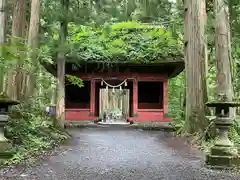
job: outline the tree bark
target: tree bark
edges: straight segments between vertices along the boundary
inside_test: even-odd
[[[5,42],[6,32],[6,0],[0,0],[0,58],[2,57],[3,53],[3,46]],[[4,69],[5,69],[1,64],[0,66],[0,92],[1,94],[4,90],[4,78],[5,74]],[[1,60],[0,62],[1,63]]]
[[[57,103],[56,112],[58,123],[61,128],[64,128],[65,116],[65,53],[61,51],[60,51],[58,55],[57,62]],[[60,42],[61,46],[64,46],[66,43],[67,31],[68,21],[67,23],[67,18],[62,16],[61,18],[60,27]],[[67,16],[68,12],[69,2],[69,0],[61,0],[62,9],[63,11],[65,16]]]
[[[15,0],[13,12],[12,29],[12,36],[15,37],[19,38],[23,38],[25,37],[26,17],[26,0]]]
[[[231,57],[231,51],[230,36],[230,32],[229,13],[228,6],[224,0],[215,0],[216,25],[215,29],[216,31],[216,52],[217,74],[217,93],[219,94],[223,94],[227,95],[228,100],[231,101],[233,98],[232,75],[232,73],[231,66],[232,68]],[[233,116],[233,111],[232,114]]]
[[[57,84],[55,82],[55,78],[53,77],[54,78],[50,78],[52,79],[51,82],[52,82],[51,86],[52,92],[51,93],[51,97],[50,104],[52,105],[56,105],[57,104],[56,101],[57,103],[56,97],[57,99],[57,85],[56,87]]]
[[[34,92],[36,85],[37,72],[38,72],[40,64],[38,62],[37,56],[37,52],[39,45],[39,31],[40,13],[40,0],[32,0],[31,5],[31,13],[29,30],[28,37],[28,45],[31,49],[31,53],[32,67],[30,74],[30,85],[28,85],[28,96],[30,96],[34,95]]]
[[[5,43],[5,39],[6,35],[5,37],[6,33],[5,35],[6,31],[6,0],[0,0],[0,45],[2,45]],[[1,50],[0,53],[2,52]]]
[[[19,50],[18,46],[24,45],[24,38],[26,34],[26,0],[15,0],[14,5],[13,13],[12,28],[12,45],[16,47],[16,53],[20,53],[20,58],[18,59],[18,63],[17,68],[16,68],[9,73],[8,79],[7,90],[8,96],[14,99],[22,100],[25,94],[22,94],[24,86],[23,81],[25,74],[22,69],[24,57],[24,53]]]
[[[58,123],[61,128],[64,128],[65,116],[65,57],[62,57],[64,56],[60,54],[58,57],[57,64],[57,104],[56,111]]]
[[[186,101],[185,124],[185,133],[190,134],[199,133],[203,133],[204,130],[208,123],[205,117],[205,112],[206,108],[205,104],[207,100],[206,72],[207,72],[207,51],[205,35],[206,13],[206,7],[205,0],[198,1],[188,0],[184,0],[185,12],[185,26],[184,30],[185,44],[185,50],[186,88]]]

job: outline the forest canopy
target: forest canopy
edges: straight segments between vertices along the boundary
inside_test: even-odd
[[[131,63],[158,63],[168,59],[174,60],[175,59],[180,59],[182,56],[182,48],[181,41],[177,38],[172,35],[172,32],[163,26],[159,26],[146,24],[142,24],[137,22],[131,21],[126,21],[124,22],[118,23],[110,25],[111,24],[106,24],[100,27],[78,26],[71,24],[69,25],[69,29],[71,33],[69,35],[68,42],[69,48],[66,54],[68,61],[76,61],[79,63],[90,62],[117,63],[121,62],[122,63],[126,62]]]

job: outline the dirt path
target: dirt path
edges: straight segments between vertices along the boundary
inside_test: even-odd
[[[3,169],[0,172],[0,179],[3,180],[158,180],[162,179],[167,180],[233,180],[240,180],[240,176],[232,175],[222,172],[211,171],[202,167],[201,158],[200,153],[196,150],[191,148],[181,140],[173,138],[167,133],[154,131],[145,131],[123,128],[119,129],[105,128],[88,128],[84,129],[70,129],[69,131],[74,137],[70,144],[62,147],[58,150],[59,152],[45,160],[41,161],[38,165],[28,167],[24,170],[18,169],[13,169],[9,170]]]

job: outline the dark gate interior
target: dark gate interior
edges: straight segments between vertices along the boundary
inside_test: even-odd
[[[138,82],[138,109],[163,109],[163,83],[161,82]]]
[[[102,88],[106,88],[106,85],[101,85],[101,81],[97,81],[96,83],[95,96],[95,116],[99,116],[99,96],[100,92],[99,89]],[[133,82],[128,80],[126,88],[123,84],[122,88],[125,89],[129,89],[130,91],[130,105],[129,109],[130,108],[129,112],[130,112],[129,116],[131,117],[133,113],[132,110],[133,112],[133,98],[132,100],[133,94],[132,96],[133,92]],[[110,81],[105,81],[109,84],[113,85],[117,85],[121,83],[123,81],[117,80],[108,80]],[[108,89],[111,90],[111,88]]]
[[[83,81],[84,85],[84,87],[78,87],[77,85],[73,85],[68,83],[65,88],[65,92],[66,108],[73,108],[86,109],[90,109],[90,98],[91,86],[90,81]]]

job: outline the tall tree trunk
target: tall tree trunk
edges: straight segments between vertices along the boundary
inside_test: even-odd
[[[206,13],[206,7],[205,0],[198,1],[188,0],[184,0],[185,12],[185,30],[184,34],[185,38],[185,51],[186,83],[186,97],[185,128],[185,132],[189,134],[198,133],[202,133],[207,125],[207,121],[205,117],[205,112],[206,108],[205,103],[207,100],[206,72],[207,68],[207,58],[206,49],[207,51],[205,35]]]
[[[64,52],[59,52],[57,60],[57,103],[56,113],[59,126],[63,128],[64,128],[65,116],[65,56]],[[64,13],[62,14],[66,15],[61,17],[60,28],[60,40],[61,46],[64,46],[66,43],[68,20],[67,22],[68,17],[64,17],[68,15],[69,0],[61,0],[62,9]]]
[[[24,41],[23,41],[26,34],[25,35],[26,17],[26,0],[15,0],[14,5],[13,13],[12,28],[12,44],[17,47],[22,44],[23,46]],[[23,86],[24,73],[22,69],[23,63],[24,57],[25,59],[23,52],[22,52],[17,48],[17,53],[21,54],[20,55],[20,57],[18,60],[18,65],[16,69],[9,73],[8,82],[7,92],[8,94],[11,98],[21,100],[24,95],[25,94],[21,94]]]
[[[0,43],[1,45],[5,43],[5,39],[6,25],[6,0],[0,0]]]
[[[28,37],[28,45],[31,49],[31,53],[32,67],[30,74],[30,85],[28,85],[28,94],[26,95],[30,96],[34,95],[34,92],[36,84],[37,73],[39,69],[40,64],[38,63],[37,56],[37,50],[39,46],[39,30],[40,12],[40,0],[32,0],[31,5],[31,13],[29,30]]]
[[[217,93],[227,95],[228,100],[231,101],[233,98],[232,75],[232,73],[231,66],[232,68],[231,55],[230,32],[229,16],[229,12],[227,3],[223,0],[215,0],[216,26],[216,51],[217,73]]]
[[[26,0],[15,0],[13,12],[12,29],[12,36],[18,38],[24,38],[25,36],[26,17]]]
[[[52,105],[56,105],[57,99],[56,101],[57,95],[57,89],[55,81],[55,78],[50,78],[52,79],[51,82],[52,82],[51,87],[52,91],[51,92],[51,97],[50,104]]]
[[[5,42],[6,28],[6,0],[0,0],[0,58],[2,57],[3,53],[3,46]],[[4,92],[3,91],[4,83],[4,78],[5,74],[4,70],[5,68],[1,65],[0,66],[0,93]],[[1,63],[1,59],[0,62]]]

